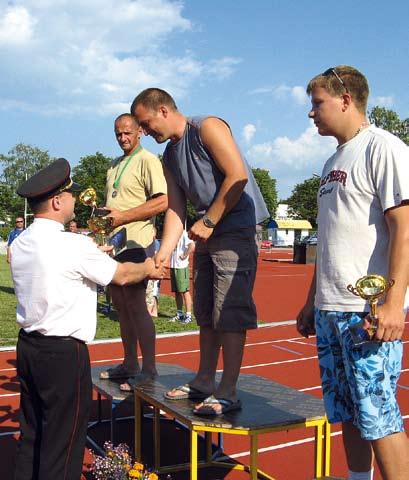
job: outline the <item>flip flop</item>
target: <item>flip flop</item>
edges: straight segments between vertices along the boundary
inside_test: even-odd
[[[242,408],[241,400],[239,399],[235,401],[229,399],[221,398],[217,398],[212,395],[204,399],[200,407],[196,407],[193,409],[193,413],[200,416],[215,416],[222,415],[228,412],[238,410]],[[221,411],[217,412],[212,406],[215,405],[221,405]]]
[[[181,400],[185,399],[198,400],[202,400],[208,397],[208,393],[203,392],[188,384],[184,384],[174,388],[168,392],[164,394],[164,397],[169,400]],[[180,391],[183,393],[179,395],[169,395],[169,392]]]
[[[100,372],[100,379],[113,379],[128,378],[138,374],[140,372],[137,372],[134,374],[127,369],[125,368],[123,364],[120,364],[116,366]]]

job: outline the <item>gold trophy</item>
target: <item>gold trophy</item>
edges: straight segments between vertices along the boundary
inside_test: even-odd
[[[82,204],[92,208],[91,216],[87,223],[91,231],[95,236],[96,241],[100,245],[106,244],[107,236],[113,231],[112,218],[106,216],[110,213],[110,210],[105,208],[97,208],[96,201],[97,195],[95,189],[90,187],[80,193],[79,199]]]
[[[379,299],[384,296],[389,289],[394,285],[395,281],[393,280],[388,280],[381,275],[369,274],[357,280],[354,288],[351,284],[347,286],[347,290],[355,295],[367,300],[370,306],[370,312],[367,318],[370,322],[370,327],[366,329],[363,329],[361,324],[354,327],[355,335],[357,335],[361,341],[360,342],[354,341],[356,344],[371,340],[375,334],[377,329],[377,320],[376,307]],[[358,330],[356,330],[357,327],[362,327]]]

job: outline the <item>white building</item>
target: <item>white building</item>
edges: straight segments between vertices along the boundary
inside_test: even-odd
[[[308,236],[312,227],[309,221],[305,220],[300,220],[291,218],[288,213],[288,204],[279,204],[276,213],[276,218],[269,223],[267,227],[268,235],[268,239],[272,241],[274,246],[293,246],[295,240]]]

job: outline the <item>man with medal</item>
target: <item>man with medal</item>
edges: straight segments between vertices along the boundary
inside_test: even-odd
[[[167,209],[167,187],[161,163],[157,157],[140,146],[142,131],[134,117],[129,114],[122,114],[115,121],[114,127],[117,141],[123,152],[122,156],[114,160],[107,173],[106,193],[106,206],[110,211],[109,216],[112,220],[114,236],[122,227],[126,229],[126,247],[114,258],[120,262],[130,262],[139,263],[154,255],[154,217]],[[125,391],[130,391],[131,387],[126,380],[140,374],[156,376],[155,357],[155,328],[151,317],[148,312],[145,299],[146,282],[142,280],[139,284],[122,287],[111,284],[112,301],[119,315],[121,335],[124,351],[123,363],[100,373],[102,379],[123,378],[125,382],[119,387]],[[137,346],[138,342],[142,356],[142,365],[140,369],[137,358]]]
[[[307,92],[311,97],[312,106],[309,116],[314,122],[321,136],[334,136],[338,143],[337,149],[324,165],[318,196],[318,238],[316,270],[306,304],[297,317],[297,329],[304,337],[316,333],[325,408],[330,423],[342,423],[343,440],[349,471],[348,480],[373,480],[373,461],[375,457],[384,480],[405,480],[409,478],[409,444],[396,397],[397,386],[402,364],[402,336],[405,324],[405,313],[409,303],[408,288],[409,274],[409,149],[399,138],[369,123],[366,118],[369,89],[365,76],[353,67],[343,65],[328,69],[315,77],[308,83]],[[378,296],[384,296],[383,304],[375,309]],[[365,341],[365,331],[369,340]]]

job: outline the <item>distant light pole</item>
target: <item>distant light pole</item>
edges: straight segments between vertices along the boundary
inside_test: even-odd
[[[24,198],[24,225],[26,229],[28,225],[27,222],[27,218],[34,215],[32,213],[28,213],[28,207],[27,198]],[[26,172],[25,177],[26,182],[28,178],[28,174]]]

